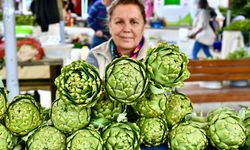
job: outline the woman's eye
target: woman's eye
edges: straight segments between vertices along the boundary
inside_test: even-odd
[[[114,23],[116,24],[122,24],[122,21],[118,21],[116,22]]]
[[[138,24],[138,22],[136,21],[131,21],[131,24]]]

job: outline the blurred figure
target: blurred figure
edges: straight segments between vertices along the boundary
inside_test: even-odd
[[[194,48],[193,46],[192,55],[192,59],[198,59],[198,52],[202,49],[206,56],[206,57],[211,58],[212,56],[209,50],[209,46],[211,46],[215,40],[216,36],[214,32],[209,23],[210,19],[210,13],[208,9],[208,4],[207,0],[198,0],[198,10],[194,19],[193,24],[193,28],[189,35],[189,38],[195,39]]]
[[[92,48],[106,41],[110,38],[110,35],[107,23],[107,6],[109,6],[111,4],[112,0],[98,0],[94,2],[89,11],[89,15],[87,19],[88,26],[94,30],[95,31],[95,35],[93,37],[91,46]]]
[[[69,11],[72,13],[75,13],[73,1],[72,3],[72,0],[68,0],[67,2],[67,6],[66,11],[70,12]]]

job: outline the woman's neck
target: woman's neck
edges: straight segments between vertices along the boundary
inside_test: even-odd
[[[122,49],[124,50],[117,48],[117,50],[120,54],[129,56],[131,52],[132,51],[133,51],[133,49],[131,50],[126,50]]]

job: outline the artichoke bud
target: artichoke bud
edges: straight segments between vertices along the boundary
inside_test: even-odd
[[[201,129],[200,126],[194,123],[188,122],[183,122],[179,124],[176,124],[171,130],[169,134],[169,140],[168,144],[171,149],[177,149],[196,150],[206,150],[208,145],[208,141],[206,137],[206,133],[205,130]]]
[[[4,88],[0,88],[0,119],[1,121],[4,116],[6,112],[7,108],[7,101],[8,103],[7,94],[7,90]]]
[[[13,148],[14,144],[14,137],[4,125],[0,124],[0,134],[1,132],[0,137],[0,149],[3,150],[8,150]]]
[[[165,93],[156,94],[152,93],[150,89],[146,92],[146,94],[141,101],[138,101],[133,107],[137,114],[143,117],[162,117],[166,109],[168,98],[167,94]]]
[[[245,111],[245,117],[243,121],[243,124],[246,130],[246,141],[245,145],[249,150],[250,146],[250,107],[248,107]]]
[[[59,99],[55,101],[52,106],[51,119],[53,124],[57,129],[66,134],[71,134],[76,131],[88,125],[90,121],[91,116],[91,112],[90,108],[80,105],[75,105],[69,101],[64,99]]]
[[[156,87],[159,87],[164,90],[169,91],[174,87],[182,87],[183,85],[183,81],[188,78],[189,78],[190,74],[188,70],[188,58],[184,53],[180,51],[179,47],[176,45],[170,45],[165,42],[161,42],[155,47],[148,50],[144,61],[146,66],[147,73],[149,74],[150,78],[150,80],[154,83]]]
[[[67,150],[81,150],[79,149],[86,150],[104,150],[103,141],[99,132],[93,129],[82,129],[77,131],[69,137],[67,139]]]
[[[148,82],[149,80],[145,70],[145,66],[140,62],[124,56],[124,57],[114,59],[106,68],[105,73],[105,89],[110,100],[117,101],[129,105],[131,105],[135,103],[143,97],[148,87]]]
[[[217,120],[217,117],[218,119],[221,115],[224,116],[235,116],[233,117],[237,118],[239,117],[237,113],[234,109],[227,107],[220,107],[215,109],[214,109],[208,112],[207,118],[208,122],[212,121],[213,120]]]
[[[98,71],[97,68],[87,63],[83,60],[78,60],[80,61],[75,61],[68,65],[63,67],[61,73],[55,80],[55,84],[57,87],[59,97],[63,99],[66,99],[76,104],[79,104],[88,107],[93,107],[96,103],[101,97],[102,93],[102,88],[101,79]]]
[[[192,113],[193,109],[193,108],[192,104],[190,100],[186,95],[181,93],[177,93],[173,92],[172,94],[168,95],[168,103],[166,103],[166,108],[164,112],[164,116],[166,119],[169,126],[170,127],[171,127],[179,123],[184,119],[187,114]]]
[[[27,145],[27,149],[32,150],[42,150],[46,149],[61,150],[65,150],[66,146],[66,136],[58,130],[55,128],[51,126],[44,126],[36,131],[28,138]]]
[[[146,118],[144,117],[139,119],[138,123],[137,123],[140,129],[140,134],[141,134],[144,145],[149,147],[156,146],[157,146],[164,143],[167,139],[168,130],[167,126],[167,122],[165,120],[158,118]]]
[[[126,110],[127,106],[117,101],[113,101],[107,98],[106,98],[99,100],[96,104],[92,109],[93,114],[93,118],[104,118],[115,121],[118,118],[119,114],[126,112]]]
[[[27,134],[34,129],[41,125],[43,119],[41,111],[41,107],[39,103],[37,103],[33,97],[29,95],[19,95],[15,96],[13,101],[10,104],[7,110],[5,118],[5,124],[8,129],[15,135],[23,136]]]
[[[207,130],[207,135],[210,141],[213,146],[219,149],[238,149],[244,145],[246,138],[244,125],[238,120],[241,119],[237,116],[225,113],[223,113],[223,111],[211,119],[210,120],[208,123]]]
[[[138,126],[134,123],[130,123],[129,122],[125,123],[114,123],[109,126],[105,127],[103,131],[102,136],[104,143],[106,149],[109,150],[123,149],[126,150],[140,150],[140,145],[142,141],[141,137],[140,136],[140,130]]]

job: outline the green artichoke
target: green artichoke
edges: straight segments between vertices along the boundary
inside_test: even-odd
[[[103,141],[101,137],[101,136],[98,131],[91,129],[81,129],[83,130],[79,130],[69,137],[67,139],[67,150],[104,150]]]
[[[80,61],[75,61],[68,65],[63,67],[61,71],[61,73],[55,80],[55,84],[57,87],[57,92],[60,98],[65,99],[67,99],[73,102],[73,103],[80,104],[84,106],[90,107],[94,106],[97,101],[101,97],[102,93],[102,84],[101,79],[99,75],[99,73],[96,67],[92,66],[84,61],[82,60],[78,60]]]
[[[0,119],[1,121],[4,116],[7,109],[7,101],[8,103],[7,96],[7,90],[6,92],[5,88],[0,88]]]
[[[53,124],[56,128],[62,132],[67,134],[71,134],[76,131],[86,126],[90,122],[91,114],[91,109],[87,107],[85,107],[81,105],[75,105],[73,104],[69,101],[62,99],[58,99],[58,100],[54,102],[52,106],[51,119]]]
[[[13,136],[7,129],[4,125],[0,124],[0,149],[3,150],[7,150],[12,149],[14,145],[13,140]]]
[[[93,114],[93,118],[103,118],[111,120],[116,120],[119,114],[124,113],[126,110],[126,105],[123,104],[116,101],[112,101],[108,99],[103,99],[99,101],[98,102],[92,109]]]
[[[181,93],[177,93],[173,92],[168,97],[168,102],[166,108],[164,112],[164,115],[166,119],[169,126],[170,127],[171,127],[181,122],[185,116],[193,111],[193,107],[191,102],[189,98],[185,95]]]
[[[143,141],[144,145],[149,147],[153,146],[157,146],[164,143],[167,139],[168,128],[167,127],[167,123],[165,120],[157,118],[148,118],[142,117],[144,118],[140,118],[138,122],[138,125],[140,129],[140,134]]]
[[[7,110],[5,118],[5,124],[8,129],[13,133],[11,134],[22,136],[27,134],[34,129],[41,125],[43,117],[42,116],[41,112],[41,107],[39,103],[37,103],[33,97],[29,95],[19,95],[15,96],[13,101],[10,104]]]
[[[108,125],[114,121],[116,122],[119,115],[125,113],[127,108],[127,105],[125,105],[117,101],[112,101],[109,99],[101,99],[103,100],[99,100],[97,104],[92,108],[92,115],[93,113],[91,120],[91,125],[93,125],[93,127],[99,129],[104,127]]]
[[[135,104],[136,105],[133,105],[134,110],[138,113],[137,114],[143,117],[159,117],[163,115],[165,110],[166,110],[167,102],[167,95],[165,93],[159,94],[155,94],[150,91],[152,90],[148,90],[145,95],[143,99]]]
[[[174,126],[170,132],[169,136],[169,140],[168,144],[171,150],[203,150],[207,149],[208,141],[206,137],[206,132],[198,125],[194,123],[188,122],[184,122]]]
[[[127,57],[120,57],[122,58],[117,58],[112,61],[106,68],[105,73],[105,88],[108,95],[109,99],[114,100],[127,104],[132,104],[141,99],[144,95],[148,87],[148,82],[149,80],[146,74],[145,68],[143,64],[139,61],[137,61]]]
[[[209,122],[213,120],[218,118],[220,115],[235,116],[237,117],[238,116],[237,112],[233,109],[228,107],[220,107],[215,109],[214,109],[208,112],[207,117],[207,121]]]
[[[140,145],[142,141],[141,142],[140,134],[140,130],[138,126],[134,123],[114,123],[106,128],[103,133],[102,136],[106,150],[140,150]]]
[[[240,118],[233,115],[234,116],[228,116],[230,115],[221,113],[218,117],[213,117],[215,118],[208,122],[207,129],[207,135],[212,145],[218,149],[228,150],[235,149],[239,149],[240,147],[244,145],[246,139],[245,130],[245,129],[240,120]]]
[[[182,87],[183,85],[183,81],[188,78],[189,78],[190,74],[188,70],[188,58],[184,53],[180,51],[178,46],[176,45],[170,45],[164,42],[160,42],[155,48],[152,48],[148,49],[147,54],[145,59],[145,63],[147,72],[150,76],[150,80],[152,81],[154,86],[163,89],[167,91],[169,91],[174,87]]]
[[[66,136],[58,130],[55,128],[50,126],[46,126],[44,127],[43,127],[34,132],[29,138],[27,142],[27,149],[32,150],[65,150],[66,146]]]
[[[246,149],[250,149],[250,107],[248,107],[245,113],[245,118],[244,116],[243,124],[246,130],[246,144],[245,142]]]

